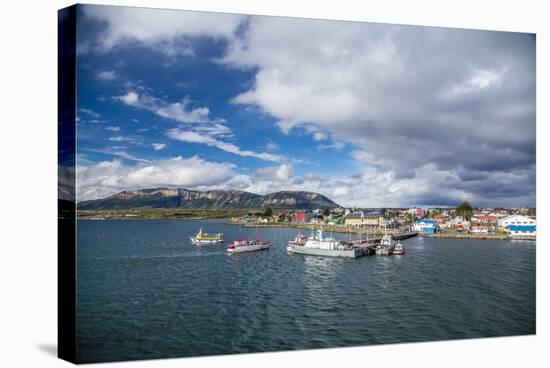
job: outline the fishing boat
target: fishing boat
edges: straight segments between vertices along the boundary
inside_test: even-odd
[[[228,245],[227,251],[229,254],[236,253],[248,252],[260,250],[266,250],[271,246],[272,242],[270,241],[252,240],[248,240],[244,238],[239,238],[233,242]]]
[[[191,237],[190,238],[192,243],[195,244],[202,244],[223,243],[224,241],[224,237],[223,233],[210,234],[204,233],[203,234],[202,227],[201,227],[199,231],[195,236]]]
[[[393,255],[403,255],[405,254],[405,250],[404,246],[401,242],[397,242],[392,252]]]
[[[298,244],[295,242],[290,241],[286,249],[290,254],[295,253],[310,255],[354,258],[363,255],[362,250],[351,246],[349,244],[343,243],[331,237],[324,237],[322,228],[317,230],[316,234],[308,237],[304,244]]]

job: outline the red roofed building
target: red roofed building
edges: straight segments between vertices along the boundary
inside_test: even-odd
[[[497,221],[497,217],[495,216],[489,216],[491,215],[484,216],[482,215],[477,217],[477,221],[481,223],[496,223]]]

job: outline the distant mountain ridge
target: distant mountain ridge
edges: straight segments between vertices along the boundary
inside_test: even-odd
[[[179,188],[150,188],[152,189],[129,190],[123,191],[106,198],[79,202],[76,207],[81,210],[104,210],[150,208],[176,208],[199,209],[257,209],[270,207],[274,209],[302,209],[333,208],[340,207],[335,202],[318,193],[303,191],[281,191],[263,195],[237,190],[220,190],[198,191]]]

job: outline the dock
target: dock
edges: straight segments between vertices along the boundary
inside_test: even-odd
[[[362,249],[364,255],[370,255],[375,254],[375,249],[380,243],[382,236],[378,236],[367,239],[346,241],[342,241],[342,242],[355,248]],[[402,233],[398,233],[392,234],[392,238],[396,240],[401,240],[412,237],[417,236],[419,232],[404,232]]]

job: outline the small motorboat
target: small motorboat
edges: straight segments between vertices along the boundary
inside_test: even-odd
[[[402,243],[401,242],[397,242],[394,247],[393,251],[392,252],[393,255],[404,255],[405,253],[405,249]]]

